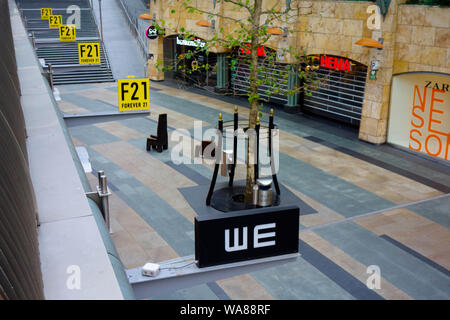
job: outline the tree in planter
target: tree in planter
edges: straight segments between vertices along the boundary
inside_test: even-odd
[[[177,69],[189,78],[196,71],[188,67],[185,61],[197,61],[193,64],[200,70],[209,71],[212,67],[207,63],[199,63],[196,59],[197,54],[201,52],[207,55],[211,52],[221,50],[238,54],[227,56],[231,69],[238,69],[244,65],[249,67],[248,88],[243,94],[248,97],[249,105],[249,118],[248,129],[254,129],[257,122],[262,116],[260,109],[262,102],[268,102],[273,95],[282,94],[292,96],[303,90],[304,94],[311,94],[307,89],[318,84],[314,70],[318,67],[312,67],[312,62],[305,52],[296,48],[295,45],[288,45],[286,36],[303,30],[296,30],[292,28],[299,16],[308,14],[301,11],[308,8],[300,7],[300,1],[238,0],[214,0],[214,10],[218,4],[226,6],[230,16],[216,10],[208,11],[193,5],[191,0],[186,0],[183,4],[187,14],[195,14],[206,15],[209,19],[222,20],[220,26],[208,29],[209,38],[203,39],[200,43],[198,33],[161,20],[159,24],[153,23],[161,34],[170,29],[181,38],[197,45],[192,49],[177,57],[173,64],[166,66],[160,61],[155,62],[162,71]],[[245,197],[245,202],[251,202],[254,179],[254,170],[253,165],[255,157],[255,139],[249,139],[247,154],[247,167]],[[286,42],[276,51],[264,51],[265,46],[274,44],[277,40]],[[280,64],[277,60],[291,62],[280,69]],[[291,73],[291,85],[286,88],[287,84]],[[174,14],[175,10],[170,11]]]

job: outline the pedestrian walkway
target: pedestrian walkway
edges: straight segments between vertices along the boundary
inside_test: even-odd
[[[375,146],[358,140],[354,130],[303,115],[289,115],[275,109],[275,121],[280,127],[280,162],[279,181],[314,210],[313,214],[301,214],[299,241],[301,257],[295,262],[272,268],[204,284],[163,295],[157,298],[172,299],[450,299],[450,251],[450,167],[385,145]],[[69,128],[74,144],[87,147],[94,172],[88,176],[93,186],[97,183],[96,171],[104,170],[113,193],[110,206],[112,219],[113,239],[121,259],[127,268],[140,266],[149,261],[158,262],[194,253],[194,218],[196,214],[181,193],[179,189],[209,183],[212,175],[212,166],[208,163],[175,165],[171,159],[171,151],[178,141],[169,141],[169,150],[162,153],[145,151],[145,140],[148,133],[156,133],[158,114],[168,113],[169,138],[173,130],[181,128],[193,132],[194,121],[201,121],[204,129],[215,126],[219,112],[223,114],[224,121],[232,120],[235,104],[239,105],[240,116],[246,117],[247,110],[242,100],[210,96],[195,90],[182,90],[172,85],[151,82],[150,88],[151,116],[137,119],[122,120]],[[74,113],[117,110],[117,85],[112,83],[89,86],[73,85],[60,87],[62,101],[58,105],[63,112]],[[374,266],[379,267],[381,278],[379,289],[369,289],[366,284]],[[235,179],[244,179],[245,166],[238,166]]]
[[[130,75],[133,75],[137,78],[145,77],[146,71],[146,62],[138,43],[130,28],[126,17],[118,1],[112,0],[107,1],[101,1],[102,20],[103,30],[103,41],[108,53],[112,71],[115,79],[121,79],[126,78]],[[93,1],[93,8],[100,28],[100,13],[98,1]]]

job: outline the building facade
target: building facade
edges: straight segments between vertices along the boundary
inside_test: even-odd
[[[448,88],[450,81],[450,8],[442,7],[404,4],[404,0],[381,1],[389,6],[377,13],[374,1],[279,1],[281,11],[289,5],[297,10],[297,15],[279,25],[280,30],[288,26],[296,32],[271,37],[262,51],[274,50],[278,52],[290,46],[303,49],[307,56],[312,56],[318,65],[318,75],[327,79],[325,85],[308,96],[297,93],[294,97],[279,95],[271,100],[284,105],[287,112],[305,111],[346,122],[359,127],[359,139],[378,145],[387,142],[448,161],[449,146],[450,100]],[[176,57],[185,46],[177,37],[177,30],[184,28],[193,32],[201,39],[209,39],[221,29],[223,35],[231,34],[238,26],[223,17],[242,18],[245,13],[232,4],[208,0],[197,0],[192,4],[203,11],[216,13],[213,25],[206,27],[199,25],[199,21],[211,21],[211,16],[205,13],[190,13],[183,7],[183,1],[167,1],[153,0],[150,7],[150,14],[157,23],[167,26],[165,35],[149,41],[149,78],[158,81],[171,76],[155,66],[155,60],[167,61],[168,57]],[[231,88],[238,91],[245,81],[239,82],[240,77],[245,79],[246,70],[226,70],[231,67],[225,62],[225,56],[230,54],[228,50],[219,47],[212,49],[208,58],[216,64],[215,73],[209,74],[205,85],[214,86],[218,89]],[[292,62],[288,56],[284,58],[280,56],[278,63],[281,69]],[[290,74],[287,87],[295,85],[295,74]],[[278,1],[266,0],[263,7],[268,8]],[[373,46],[371,39],[383,44],[381,48]]]

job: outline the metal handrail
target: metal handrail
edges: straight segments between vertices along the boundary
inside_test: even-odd
[[[145,36],[145,30],[140,29],[140,26],[138,22],[139,21],[137,17],[133,19],[131,16],[131,10],[128,5],[123,2],[125,1],[119,0],[118,0],[122,7],[125,14],[126,15],[128,24],[134,28],[132,28],[135,33],[136,33],[137,39],[146,58],[148,51],[148,41],[146,37]]]
[[[106,64],[109,70],[110,68],[111,70],[111,66],[107,52],[106,47],[104,43],[103,39],[100,38],[100,34],[98,38],[101,43],[102,50],[104,54]],[[96,15],[93,7],[92,2],[89,2],[91,8],[90,8],[94,23],[97,31],[100,30]]]

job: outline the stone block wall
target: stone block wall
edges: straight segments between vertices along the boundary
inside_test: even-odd
[[[377,54],[377,49],[370,49],[370,60],[379,60],[381,64],[377,80],[367,80],[359,137],[360,139],[377,144],[386,142],[387,134],[387,124],[389,113],[392,76],[400,73],[421,71],[446,73],[450,75],[450,8],[445,8],[416,5],[405,5],[398,1],[392,1],[386,18],[382,25],[381,35],[384,39],[384,49]],[[375,31],[373,38],[377,39]]]
[[[378,60],[380,64],[376,80],[372,80],[367,76],[359,135],[360,139],[377,144],[386,142],[392,75],[400,73],[418,71],[440,72],[450,74],[450,8],[445,8],[403,4],[404,0],[391,0],[388,12],[382,21],[380,30],[370,30],[366,24],[371,13],[366,10],[375,3],[371,1],[293,0],[290,7],[298,9],[297,17],[287,22],[280,23],[279,27],[293,27],[295,31],[292,35],[273,37],[266,45],[272,48],[279,49],[294,46],[305,51],[307,55],[314,54],[326,54],[346,57],[364,64],[370,68],[371,61]],[[206,13],[188,14],[178,0],[167,1],[157,1],[151,12],[156,14],[158,20],[163,19],[173,26],[184,27],[193,31],[200,37],[208,38],[214,34],[214,29],[196,26],[195,22],[201,19],[212,20]],[[201,9],[209,12],[213,11],[224,17],[243,18],[245,9],[237,10],[235,6],[228,3],[218,2],[213,9],[213,0],[198,0],[194,3]],[[223,28],[223,35],[232,34],[239,25],[216,16],[216,30]],[[383,39],[383,49],[369,48],[354,44],[362,38]],[[268,8],[278,2],[283,10],[285,1],[265,0],[264,7]],[[161,57],[163,49],[160,43],[155,53],[155,57]],[[289,56],[282,62],[290,63]],[[222,48],[214,48],[218,52],[223,52]],[[160,80],[164,75],[154,76]],[[157,71],[152,70],[151,74]]]
[[[368,15],[366,12],[368,6],[375,3],[367,1],[360,2],[343,1],[299,1],[300,14],[295,27],[297,39],[297,47],[304,48],[308,54],[326,54],[342,56],[355,60],[364,64],[368,64],[368,57],[369,49],[353,44],[363,37],[371,37],[371,33],[367,26],[366,22]]]
[[[395,53],[393,69],[393,74],[418,71],[427,71],[440,72],[450,74],[450,8],[429,7],[425,6],[400,5],[398,9],[398,21],[395,45]]]
[[[368,61],[369,71],[367,75],[359,134],[359,139],[376,144],[384,143],[386,141],[391,87],[391,83],[393,68],[392,68],[395,52],[395,46],[397,18],[397,11],[399,0],[392,0],[388,11],[381,23],[381,30],[371,30],[370,38],[378,40],[379,38],[383,38],[383,46],[382,50],[375,48],[369,48]],[[372,61],[379,61],[380,67],[377,73],[377,79],[374,80],[370,79],[370,65]]]

